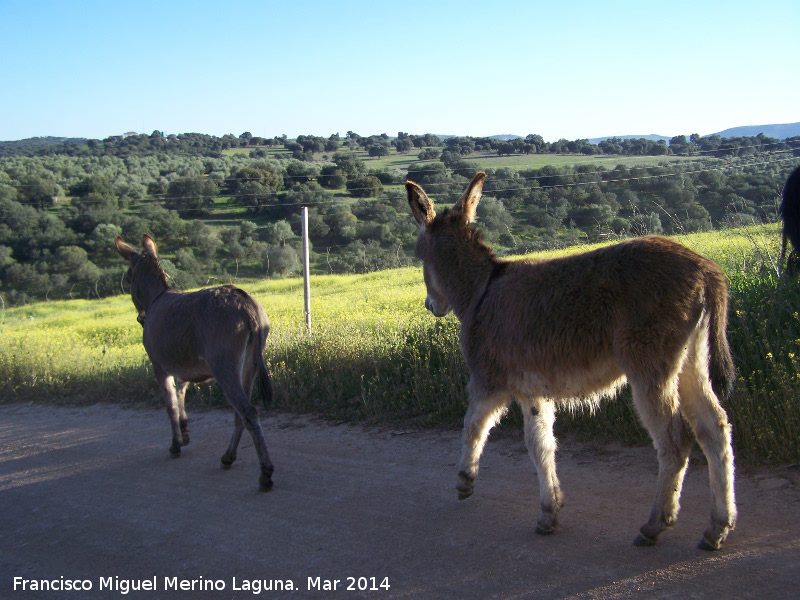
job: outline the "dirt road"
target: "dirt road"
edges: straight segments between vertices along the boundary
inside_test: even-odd
[[[460,435],[456,432],[409,432],[341,425],[284,414],[270,414],[261,419],[275,465],[274,490],[267,494],[257,492],[258,460],[246,434],[235,466],[228,472],[218,466],[232,428],[232,415],[223,409],[190,414],[192,441],[179,460],[169,459],[169,428],[164,411],[98,405],[84,409],[4,404],[0,409],[0,599],[169,598],[372,598],[376,599],[497,598],[782,598],[800,595],[800,469],[740,470],[737,475],[739,523],[722,552],[708,553],[695,549],[708,519],[710,503],[705,466],[693,463],[686,478],[680,522],[653,548],[636,548],[631,541],[647,516],[654,491],[656,463],[652,448],[589,447],[564,440],[558,455],[560,476],[567,501],[556,535],[545,537],[534,534],[538,503],[536,479],[520,436],[507,435],[488,443],[474,497],[458,503],[454,487]],[[30,591],[41,579],[58,588],[83,587],[83,591]]]

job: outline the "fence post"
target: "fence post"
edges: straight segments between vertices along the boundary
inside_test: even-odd
[[[308,222],[308,207],[302,207],[302,225],[303,247],[303,263],[304,285],[304,299],[306,332],[310,335],[311,329],[311,314],[310,289],[309,245]]]

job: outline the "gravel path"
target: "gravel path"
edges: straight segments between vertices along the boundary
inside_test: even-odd
[[[678,524],[653,548],[635,548],[631,541],[649,513],[658,465],[652,448],[594,447],[563,440],[558,456],[559,474],[568,503],[553,537],[534,534],[538,505],[535,473],[520,436],[506,434],[488,443],[474,497],[459,503],[454,489],[461,434],[448,431],[409,432],[329,423],[313,418],[271,412],[261,420],[276,469],[272,493],[257,492],[258,462],[247,433],[231,471],[219,469],[219,459],[229,440],[233,419],[228,410],[189,413],[192,441],[178,461],[169,458],[170,427],[163,411],[102,405],[77,408],[0,404],[0,598],[88,599],[305,598],[445,599],[598,598],[776,598],[797,596],[800,582],[800,469],[740,470],[737,474],[739,524],[720,553],[696,550],[710,510],[706,468],[693,462],[688,472]],[[56,587],[91,586],[90,590],[29,592],[41,580],[55,581]]]

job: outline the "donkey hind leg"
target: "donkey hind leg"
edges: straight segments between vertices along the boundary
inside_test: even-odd
[[[179,424],[182,438],[181,445],[185,446],[189,444],[190,440],[188,425],[188,419],[185,408],[185,395],[189,382],[183,381],[176,379],[175,383],[176,387],[176,393],[178,406]]]
[[[557,517],[564,505],[564,499],[556,473],[555,454],[557,444],[553,434],[553,426],[555,419],[555,406],[553,402],[544,401],[540,403],[520,402],[524,419],[525,442],[528,449],[529,455],[537,470],[539,482],[541,513],[538,519],[536,532],[542,534],[550,534],[554,532],[557,521]]]
[[[707,550],[716,550],[721,547],[730,531],[734,529],[737,515],[734,488],[734,460],[731,442],[731,429],[725,412],[713,391],[702,366],[693,360],[680,379],[681,410],[694,431],[697,440],[708,461],[709,481],[712,497],[711,525],[706,531],[698,547]]]
[[[651,436],[658,455],[659,470],[655,501],[648,521],[642,526],[634,544],[638,546],[651,546],[655,544],[660,534],[675,524],[679,510],[679,500],[692,443],[690,433],[677,407],[677,381],[671,381],[663,386],[655,386],[631,381],[635,405],[644,424]]]
[[[165,404],[168,416],[170,420],[172,432],[172,441],[169,451],[173,458],[178,458],[181,454],[181,447],[183,444],[183,438],[180,425],[180,415],[179,402],[175,379],[160,367],[153,364],[155,376],[165,395]]]
[[[273,487],[272,476],[274,468],[269,456],[263,432],[260,423],[257,409],[251,404],[249,396],[243,387],[240,379],[234,374],[228,374],[217,378],[225,396],[239,418],[252,437],[260,463],[261,473],[259,480],[260,491],[268,491]],[[252,391],[252,377],[247,377],[247,391]],[[232,439],[231,446],[233,446],[233,441],[239,441]],[[236,429],[233,436],[236,437]]]
[[[469,405],[465,416],[463,433],[462,437],[463,445],[458,474],[459,481],[456,487],[459,500],[464,500],[472,495],[475,481],[477,477],[479,460],[490,430],[505,412],[510,401],[510,395],[506,392],[490,395],[480,395],[473,392],[470,398]]]
[[[237,450],[244,428],[244,423],[238,412],[234,411],[234,419],[235,417],[234,429],[229,446],[221,458],[221,466],[225,469],[229,469],[237,457]]]

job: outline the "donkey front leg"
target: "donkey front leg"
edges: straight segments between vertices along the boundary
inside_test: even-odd
[[[459,500],[464,500],[472,495],[478,472],[479,460],[490,430],[504,413],[510,398],[507,393],[488,395],[471,392],[470,402],[464,419],[463,446],[458,473],[459,481],[456,487]]]
[[[190,441],[188,426],[188,419],[185,408],[185,395],[189,382],[176,379],[176,394],[178,403],[179,423],[182,439],[181,445],[184,446],[188,445]]]
[[[525,442],[531,459],[537,470],[539,483],[541,512],[537,522],[537,533],[546,535],[554,532],[557,521],[557,517],[564,505],[564,499],[556,473],[555,454],[557,444],[553,434],[553,427],[555,419],[555,407],[553,402],[544,401],[530,404],[520,403],[524,418]]]
[[[165,395],[165,404],[168,416],[170,420],[172,432],[172,441],[169,451],[173,458],[178,458],[181,454],[181,446],[184,445],[180,422],[180,412],[178,394],[174,377],[155,364],[153,364],[155,376]]]

